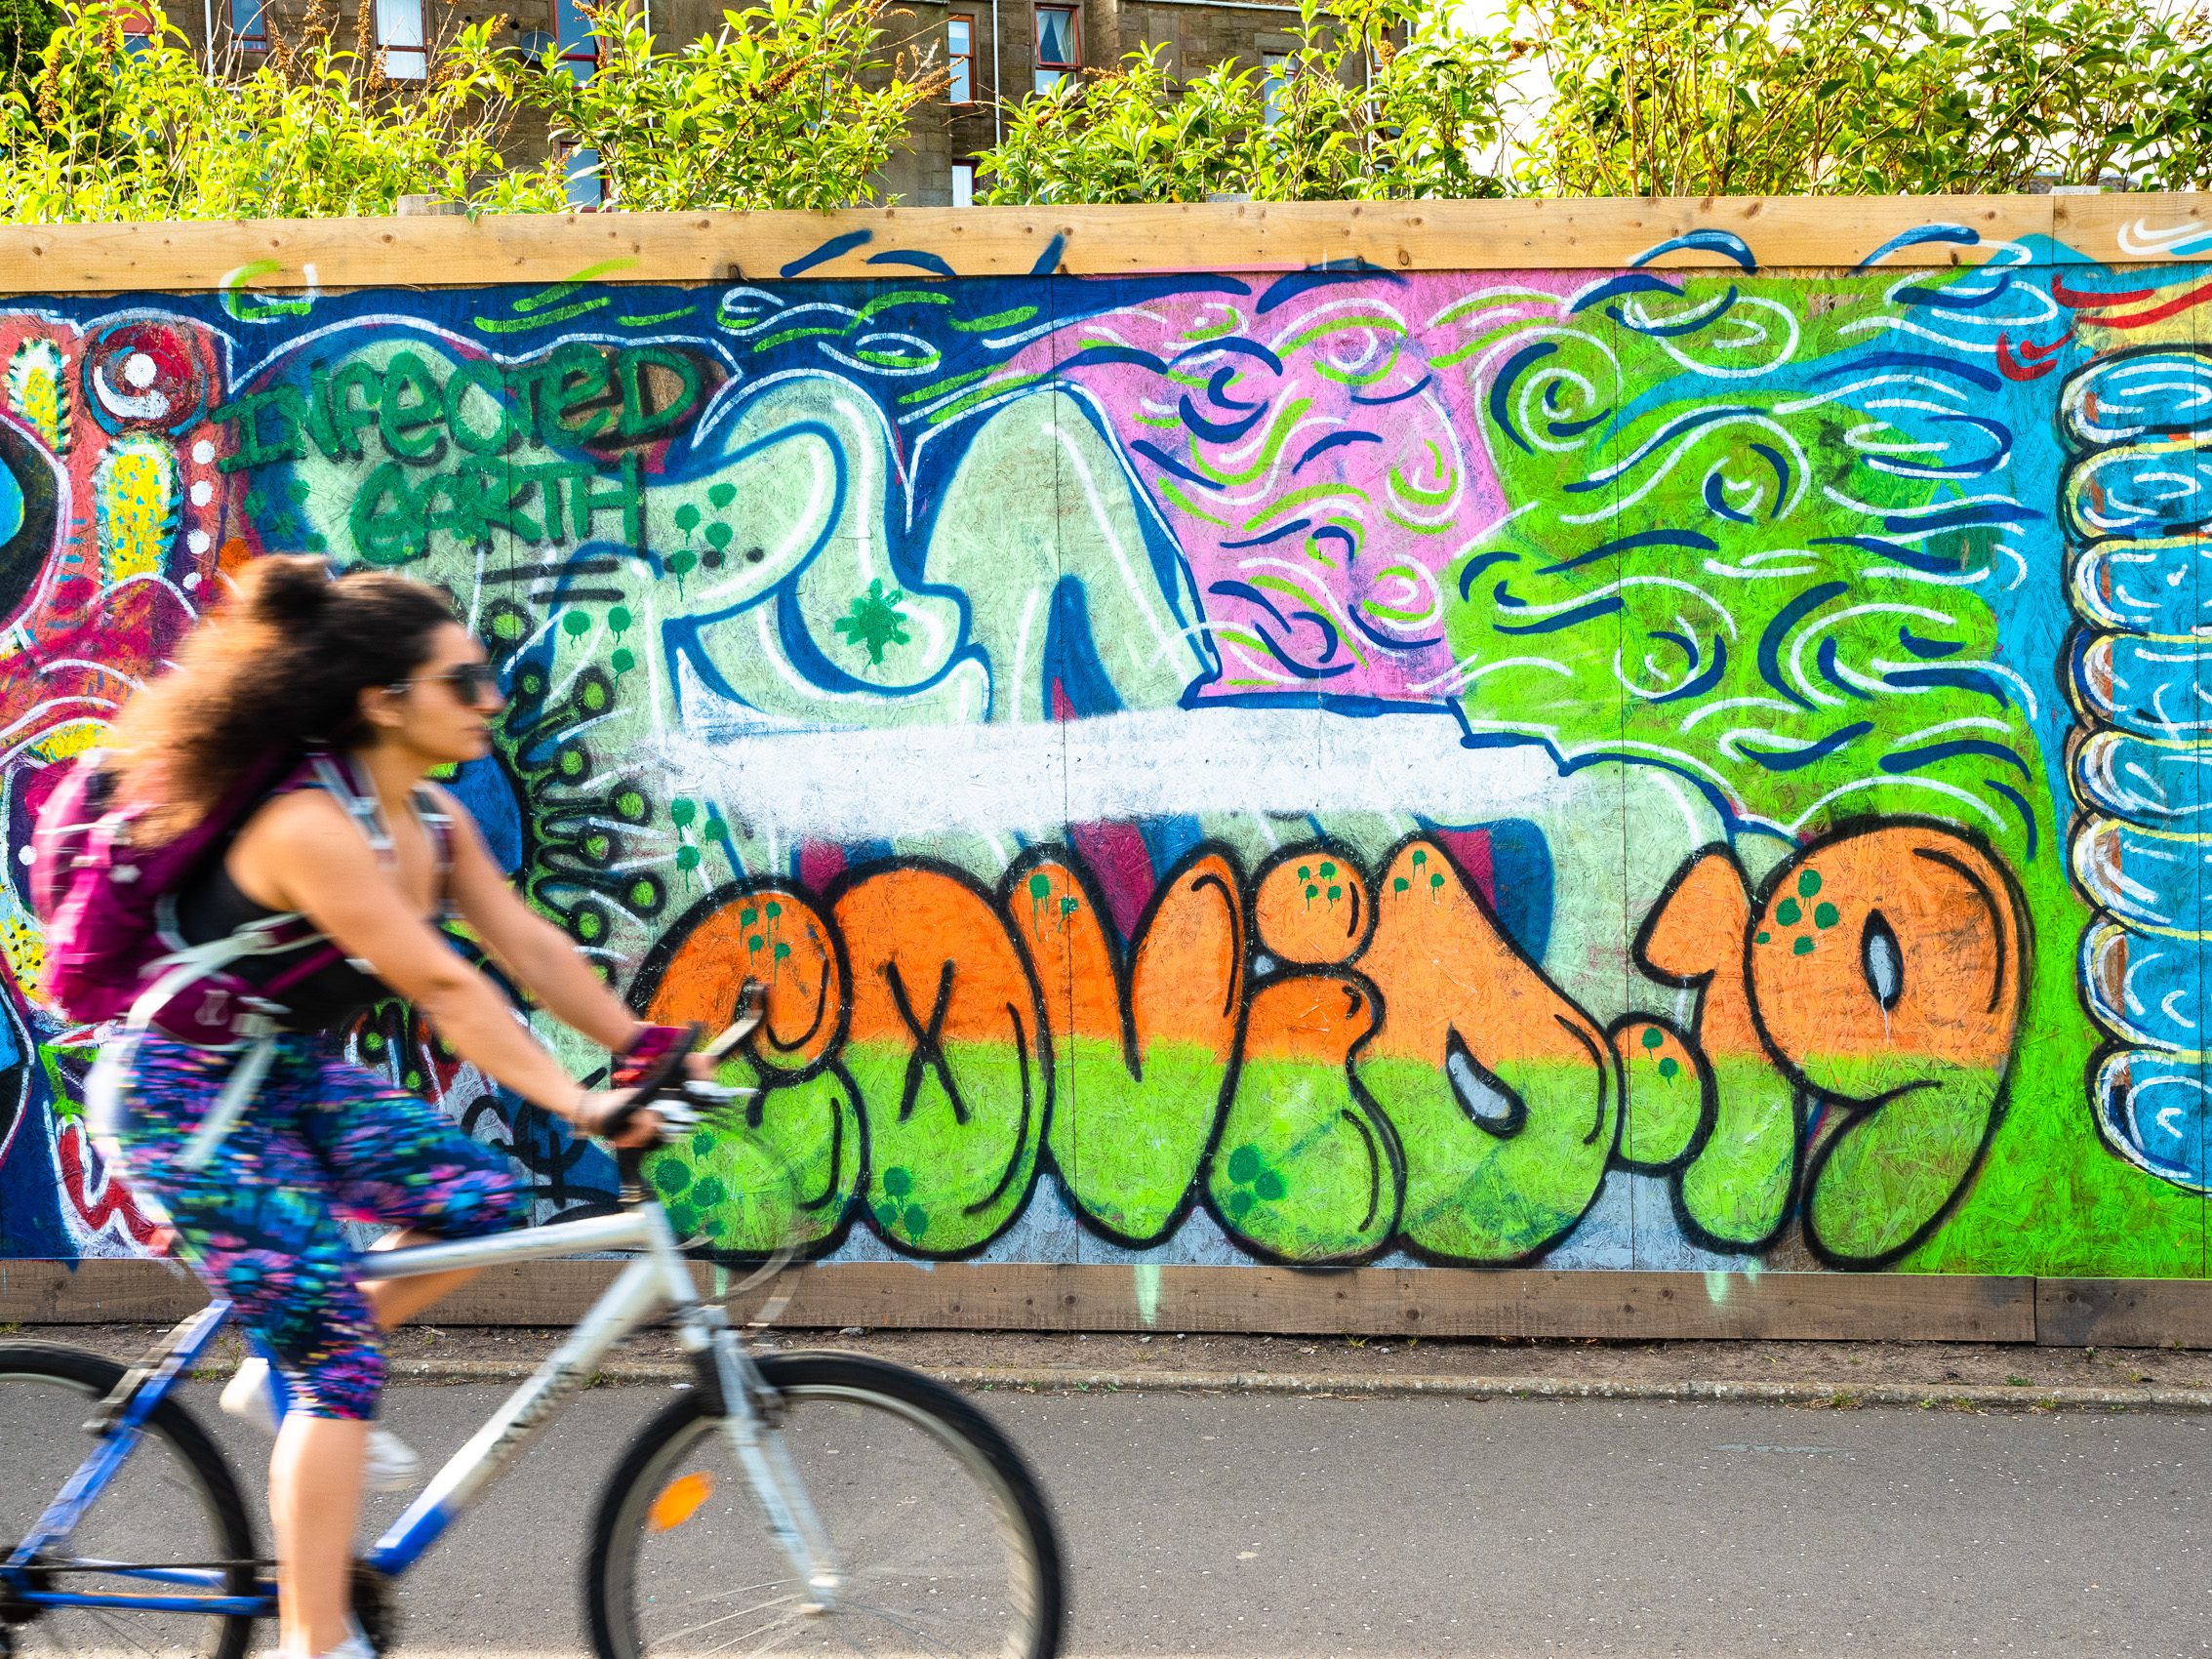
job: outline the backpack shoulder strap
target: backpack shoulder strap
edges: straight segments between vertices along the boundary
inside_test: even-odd
[[[412,806],[429,840],[433,859],[433,889],[441,916],[450,910],[450,879],[454,859],[455,826],[453,816],[445,808],[438,792],[425,785],[418,787],[413,793]]]
[[[319,788],[332,796],[364,833],[382,866],[392,868],[395,855],[392,841],[373,789],[354,775],[354,769],[344,757],[328,750],[311,754],[303,775],[291,788]]]

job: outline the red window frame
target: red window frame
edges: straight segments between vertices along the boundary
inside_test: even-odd
[[[1065,75],[1077,73],[1081,67],[1082,44],[1080,7],[1072,4],[1041,4],[1034,7],[1032,13],[1032,59],[1035,71],[1057,72]],[[1068,37],[1072,53],[1071,60],[1065,61],[1045,61],[1042,53],[1042,16],[1049,12],[1065,14],[1068,20]]]
[[[421,45],[389,43],[383,39],[383,0],[373,0],[378,52],[383,56],[386,77],[392,80],[426,81],[430,42],[427,0],[416,0],[420,20]],[[404,64],[412,73],[397,73],[397,66]]]
[[[228,7],[232,45],[240,53],[265,53],[268,47],[266,17],[267,0],[229,0]],[[240,12],[250,9],[251,26],[240,27]]]
[[[592,79],[601,63],[602,39],[590,28],[590,20],[576,0],[554,0],[554,34],[558,46],[557,62],[563,65],[586,65],[580,75],[572,66],[571,73],[579,80]]]
[[[142,52],[161,34],[160,14],[151,3],[140,6],[126,6],[118,12],[117,18],[128,51]]]
[[[947,16],[947,59],[948,72],[947,101],[957,105],[976,102],[976,19],[973,13],[954,12]],[[953,30],[955,25],[964,25],[967,36],[966,51],[956,50],[953,45]],[[961,77],[958,65],[965,65],[966,95],[962,96],[959,89]]]

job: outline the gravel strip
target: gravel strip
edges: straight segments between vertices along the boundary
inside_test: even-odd
[[[2166,1388],[1926,1386],[1543,1377],[1499,1378],[1176,1370],[1086,1371],[1075,1368],[919,1367],[940,1381],[970,1392],[1210,1392],[1377,1398],[1434,1396],[1481,1399],[1580,1399],[1743,1401],[1840,1409],[1873,1406],[2021,1410],[2092,1409],[2212,1410],[2212,1390]],[[392,1380],[428,1385],[521,1381],[532,1367],[516,1361],[405,1359],[390,1364]],[[690,1380],[689,1367],[662,1360],[612,1359],[601,1366],[601,1386],[666,1385]]]

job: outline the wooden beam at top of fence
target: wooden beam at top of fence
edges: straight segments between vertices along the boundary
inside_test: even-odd
[[[2144,194],[2120,193],[2052,196],[2054,240],[2085,260],[2111,264],[2199,263],[2212,260],[2212,195],[2191,193]]]
[[[1653,266],[1772,269],[1945,266],[1978,263],[2023,238],[2059,236],[2063,250],[2038,241],[2036,260],[2123,262],[2187,257],[2202,197],[1881,197],[1157,205],[1091,208],[859,209],[826,214],[610,214],[0,226],[0,293],[165,292],[548,284],[575,280],[693,283],[836,277],[901,281],[948,276],[1133,275],[1152,271],[1287,271],[1358,263],[1392,271]]]

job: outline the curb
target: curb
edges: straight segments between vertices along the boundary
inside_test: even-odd
[[[1443,1397],[1471,1399],[1744,1402],[1825,1408],[1895,1407],[2048,1411],[2062,1409],[2212,1411],[2212,1389],[2004,1386],[1970,1384],[1923,1385],[1450,1376],[1392,1373],[1374,1375],[1172,1370],[1131,1372],[1044,1367],[916,1367],[938,1381],[967,1392],[1086,1393],[1232,1393],[1349,1398]],[[520,1382],[536,1368],[519,1360],[447,1360],[413,1358],[389,1361],[390,1381],[427,1385]],[[614,1359],[599,1367],[597,1386],[661,1386],[690,1382],[690,1368],[673,1360]],[[205,1376],[226,1375],[230,1366],[202,1366]]]

